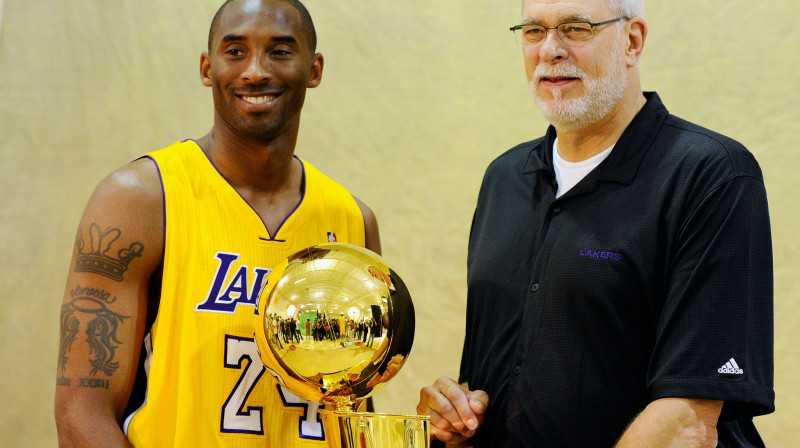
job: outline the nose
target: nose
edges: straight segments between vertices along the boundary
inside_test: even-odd
[[[271,72],[269,64],[269,58],[264,55],[256,53],[249,58],[241,76],[244,81],[254,83],[258,83],[271,77]]]
[[[568,53],[566,46],[558,35],[557,31],[553,29],[548,29],[544,40],[541,44],[539,50],[541,60],[549,63],[561,61],[567,59]]]

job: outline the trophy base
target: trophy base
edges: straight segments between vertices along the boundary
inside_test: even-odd
[[[347,412],[342,412],[327,410],[320,411],[329,448],[430,448],[430,417],[417,415]]]

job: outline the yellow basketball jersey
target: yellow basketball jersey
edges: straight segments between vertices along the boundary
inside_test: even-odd
[[[146,373],[146,389],[141,406],[131,410],[124,423],[125,433],[135,447],[266,447],[281,448],[326,446],[324,432],[318,414],[319,404],[302,400],[281,387],[260,361],[254,337],[255,305],[259,287],[273,266],[292,254],[311,245],[336,241],[364,246],[365,240],[364,220],[359,207],[349,192],[304,161],[304,194],[296,208],[272,236],[257,213],[220,174],[195,141],[185,141],[149,154],[158,166],[164,190],[166,230],[161,298],[156,319],[145,339],[141,371]]]

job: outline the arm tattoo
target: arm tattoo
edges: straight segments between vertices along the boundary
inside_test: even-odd
[[[116,302],[116,297],[111,298],[109,292],[99,289],[78,286],[70,292],[72,300],[62,306],[61,317],[61,340],[59,354],[59,367],[63,373],[66,369],[68,355],[80,329],[82,322],[86,322],[85,331],[90,350],[90,356],[89,363],[91,367],[90,375],[94,375],[101,371],[108,376],[112,376],[119,366],[119,362],[114,359],[115,351],[122,342],[117,339],[117,331],[120,324],[131,316],[124,316],[110,310],[107,305]],[[80,380],[82,386],[91,387],[92,382]]]
[[[144,246],[139,242],[134,242],[127,248],[118,249],[115,257],[113,253],[109,254],[111,246],[122,234],[118,228],[108,228],[103,231],[97,223],[91,223],[89,231],[89,246],[88,248],[82,230],[79,230],[76,239],[76,246],[78,250],[74,272],[89,272],[101,275],[122,283],[124,273],[133,259],[141,256]]]

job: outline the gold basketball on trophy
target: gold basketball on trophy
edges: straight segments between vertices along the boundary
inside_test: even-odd
[[[262,288],[257,309],[256,338],[263,364],[281,379],[284,387],[301,398],[322,403],[326,408],[321,413],[331,447],[424,447],[429,445],[429,421],[427,417],[411,415],[397,415],[355,412],[361,403],[395,376],[408,357],[414,339],[414,310],[410,295],[404,283],[379,255],[364,248],[344,243],[329,243],[310,247],[295,254],[273,269]]]

